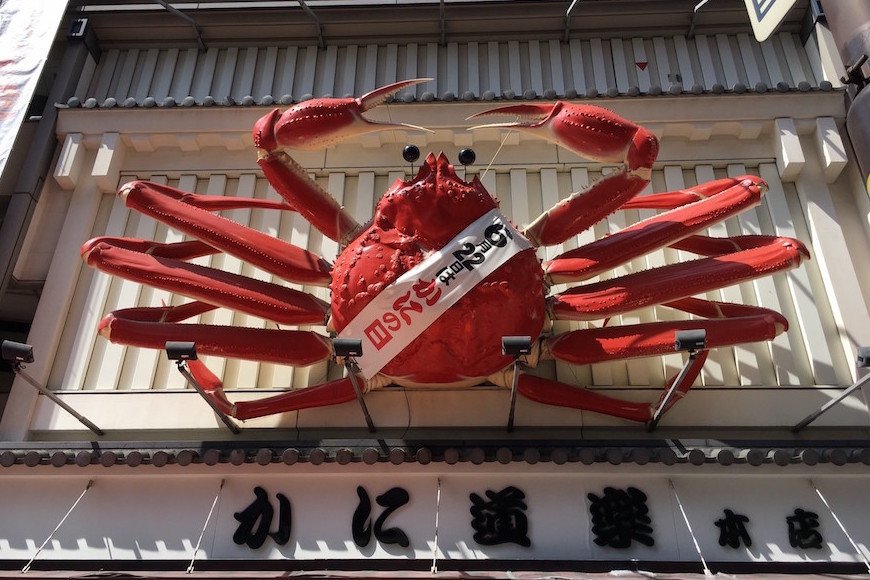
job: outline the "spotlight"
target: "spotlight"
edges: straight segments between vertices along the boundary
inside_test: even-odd
[[[692,330],[676,331],[675,336],[675,350],[680,351],[690,351],[688,352],[703,350],[706,348],[706,330],[702,329],[690,329]]]
[[[3,339],[1,350],[2,348],[2,358],[11,362],[24,363],[34,363],[33,346],[26,344]]]
[[[531,336],[504,336],[502,339],[502,354],[509,356],[518,356],[531,354],[532,348]]]
[[[346,338],[337,338],[333,340],[333,349],[336,357],[359,357],[363,355],[362,342],[360,339]]]
[[[867,373],[852,385],[844,390],[835,398],[824,404],[821,408],[807,416],[792,428],[792,432],[796,433],[800,431],[830,409],[845,399],[852,393],[857,390],[861,389],[870,382],[870,373]],[[856,368],[866,368],[870,367],[870,347],[858,347],[856,359]]]
[[[24,371],[24,363],[34,363],[33,349],[32,345],[7,340],[3,340],[0,346],[0,356],[11,363],[13,372],[28,383],[38,391],[71,415],[97,435],[102,437],[105,433],[99,427],[75,410],[52,391],[42,385]]]
[[[376,429],[366,404],[356,376],[360,369],[354,357],[363,357],[362,339],[353,338],[335,338],[333,341],[333,350],[335,357],[344,359],[344,364],[367,424],[370,433],[375,433]]]
[[[174,361],[198,360],[196,347],[194,342],[169,341],[165,343],[165,349],[168,359]]]

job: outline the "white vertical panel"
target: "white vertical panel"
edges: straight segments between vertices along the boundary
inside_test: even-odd
[[[265,53],[258,65],[258,73],[255,77],[255,82],[251,93],[257,101],[268,94],[278,98],[282,95],[273,95],[272,88],[274,83],[278,51],[277,47],[272,46],[265,49]]]
[[[201,55],[200,62],[198,63],[192,86],[192,95],[196,99],[201,100],[202,98],[211,94],[210,89],[211,88],[218,55],[218,49],[213,47],[207,50],[205,55]]]
[[[294,94],[294,85],[297,68],[298,47],[287,47],[285,57],[281,71],[280,80],[274,87],[273,93],[276,98],[280,98],[286,95],[297,96],[301,96],[301,94]]]
[[[795,185],[804,210],[812,241],[815,258],[825,286],[825,293],[829,299],[840,336],[841,346],[848,362],[855,359],[857,347],[870,345],[870,327],[865,323],[870,318],[852,262],[848,259],[849,248],[842,231],[828,186],[819,165],[814,161],[808,162],[797,179]],[[856,379],[854,366],[850,365],[848,371],[852,377],[842,382],[850,382]]]
[[[348,45],[346,49],[343,67],[343,72],[341,80],[336,82],[335,97],[355,96],[356,92],[355,90],[356,78],[356,73],[358,54],[358,47],[355,45]]]
[[[649,59],[647,56],[643,38],[632,38],[632,47],[634,58],[634,62],[629,64],[629,66],[634,66],[638,81],[638,87],[641,93],[647,93],[650,89],[651,85],[650,74]],[[641,69],[637,63],[646,63],[645,68]],[[666,87],[668,85],[661,85]]]
[[[694,39],[700,63],[704,87],[707,90],[711,90],[713,86],[717,81],[715,74],[715,70],[711,52],[706,35],[697,35]]]
[[[552,84],[552,88],[555,92],[557,96],[565,96],[565,82],[562,58],[561,43],[557,40],[549,40],[549,56]]]
[[[520,58],[519,41],[508,41],[509,72],[510,88],[517,96],[521,96],[523,93]]]
[[[232,86],[238,55],[238,49],[233,47],[226,50],[224,62],[217,68],[216,66],[215,76],[212,86],[212,96],[218,100],[222,100],[231,95]]]
[[[378,58],[378,46],[374,44],[371,44],[366,47],[365,64],[365,69],[362,90],[361,94],[364,94],[377,88],[377,83],[376,78]]]
[[[418,56],[417,44],[408,44],[406,51],[406,61],[405,65],[406,75],[408,79],[418,78],[418,68],[417,64]],[[419,85],[416,85],[401,92],[400,95],[410,94],[416,96],[418,92]]]
[[[62,384],[66,390],[80,390],[85,388],[84,384],[89,365],[93,359],[101,357],[106,343],[105,339],[95,337],[95,330],[99,321],[105,313],[105,305],[113,278],[107,273],[94,271],[85,304]],[[122,236],[130,213],[121,198],[115,196],[105,233],[108,236]],[[93,351],[99,351],[96,357]]]
[[[738,386],[740,382],[733,348],[717,348],[711,350],[702,372],[702,378],[705,385],[715,385]],[[716,179],[713,167],[709,165],[700,165],[695,167],[695,173],[698,184],[702,184]],[[713,224],[707,229],[706,234],[718,238],[724,238],[728,236],[727,228],[724,222],[718,222]],[[715,301],[725,301],[721,290],[714,290],[706,294],[707,299]]]
[[[815,35],[810,34],[803,48],[807,57],[815,79],[815,85],[818,85],[821,81],[826,80],[826,76],[818,46],[816,42]]]
[[[477,97],[481,96],[480,83],[480,71],[479,73],[480,63],[479,48],[477,42],[469,42],[467,46],[468,71],[467,90]]]
[[[550,168],[542,168],[541,173],[542,205],[545,212],[560,202],[558,180],[556,169]],[[545,248],[546,260],[551,260],[565,251],[563,243]],[[559,290],[553,290],[555,293]]]
[[[398,81],[397,73],[398,69],[398,51],[397,44],[393,43],[387,44],[384,84],[390,84]]]
[[[805,264],[800,267],[789,271],[785,275],[791,293],[791,297],[796,317],[790,320],[790,336],[794,337],[799,328],[798,339],[803,341],[804,349],[809,355],[812,375],[816,384],[831,385],[838,383],[834,360],[825,335],[825,326],[821,317],[823,304],[818,303],[813,295],[808,266]],[[765,197],[766,204],[776,235],[797,238],[798,234],[796,227],[776,165],[766,163],[759,166],[760,175],[768,182],[769,189]]]
[[[426,83],[424,86],[430,89],[436,96],[440,96],[440,87],[442,83],[439,79],[438,68],[438,45],[435,43],[428,43],[426,46],[426,57],[427,67],[426,76],[435,79],[429,83]]]
[[[685,188],[685,183],[682,171],[682,167],[673,165],[663,167],[663,174],[666,191],[672,191],[679,190]],[[665,375],[668,379],[672,377],[683,367],[683,360],[681,354],[667,354],[662,358],[665,369]],[[669,308],[656,308],[657,317],[662,320],[677,320],[685,317]],[[676,252],[670,249],[666,249],[663,254],[668,263],[675,263],[683,261],[684,257],[688,260],[688,256],[682,252]]]
[[[501,92],[500,72],[499,47],[497,42],[489,42],[487,48],[489,76],[489,90],[493,91],[496,95],[500,95],[502,91]]]
[[[100,103],[107,97],[111,82],[116,71],[117,63],[119,56],[119,49],[112,49],[105,52],[102,57],[100,65],[100,71],[98,76],[96,85],[91,95]]]
[[[801,65],[800,57],[798,52],[799,48],[799,43],[792,33],[784,32],[778,35],[781,42],[787,65],[795,86],[801,82],[805,82],[808,80]]]
[[[543,94],[544,90],[543,84],[542,63],[540,46],[540,42],[536,40],[530,40],[528,44],[531,79],[531,87],[539,96]]]
[[[593,68],[594,84],[596,89],[599,94],[603,95],[607,93],[608,85],[607,87],[606,69],[601,39],[594,38],[590,40],[590,46]]]
[[[225,360],[224,385],[240,388],[251,388],[257,384],[258,363],[254,361],[231,358]],[[224,264],[226,270],[242,274],[248,277],[264,280],[269,278],[267,274],[236,258],[227,255]],[[254,198],[256,182],[256,176],[252,174],[244,174],[239,177],[237,190],[234,196],[244,198]],[[230,325],[240,327],[264,327],[265,323],[262,319],[239,312],[232,312],[230,318]],[[252,210],[247,208],[225,212],[227,218],[246,226],[251,226]]]
[[[182,62],[180,66],[180,70],[174,76],[170,91],[171,96],[179,103],[185,98],[192,95],[191,89],[196,70],[198,55],[197,49],[189,49],[181,54]]]
[[[571,65],[573,80],[573,86],[579,95],[584,96],[587,90],[585,79],[585,71],[583,59],[582,45],[580,39],[573,39],[569,42],[571,58]]]
[[[135,89],[134,97],[136,98],[137,102],[141,102],[145,97],[149,96],[150,87],[156,65],[159,52],[157,49],[149,49],[146,53],[145,57],[142,61],[139,79]]]
[[[447,76],[446,91],[453,93],[454,96],[461,97],[459,93],[459,73],[460,71],[458,49],[458,43],[452,42],[447,44]]]
[[[724,34],[716,34],[716,41],[720,59],[724,71],[726,88],[731,89],[739,82],[739,77],[735,62],[736,58],[732,51],[729,37]]]
[[[326,48],[324,61],[317,75],[317,83],[318,89],[313,93],[316,97],[328,95],[335,95],[335,87],[337,64],[338,47],[335,45],[330,45]]]
[[[778,354],[776,360],[783,365],[783,369],[794,368],[790,357],[785,351],[789,350],[787,336],[782,335],[774,340],[770,345],[766,343],[754,343],[747,346],[755,355],[757,366],[758,384],[767,386],[777,384],[777,376],[774,372],[771,345]],[[765,276],[754,281],[740,284],[739,288],[743,299],[741,303],[746,304],[763,306],[779,312],[781,309],[772,276]],[[740,234],[749,235],[762,235],[761,227],[756,208],[750,208],[740,213],[736,218]],[[746,174],[746,167],[741,164],[728,164],[727,169],[728,177],[738,177]],[[787,380],[786,384],[797,384],[796,377],[786,375]]]
[[[214,268],[235,273],[241,273],[241,261],[224,253],[219,253],[210,257],[209,265]],[[199,320],[204,324],[232,325],[233,312],[223,308],[218,309],[202,314]],[[209,178],[206,193],[210,195],[225,195],[227,184],[227,178],[226,174],[212,173]],[[223,378],[226,360],[222,358],[213,356],[204,356],[200,358],[208,368],[219,378]],[[223,216],[232,219],[244,210],[233,210],[221,213]]]
[[[317,62],[318,50],[317,46],[310,46],[305,49],[304,61],[301,82],[299,87],[297,99],[307,94],[314,95],[315,91],[315,75],[317,67]]]
[[[159,103],[169,95],[170,89],[174,75],[179,52],[178,48],[174,48],[161,52],[155,71],[155,78],[152,84],[151,94]]]
[[[158,353],[152,386],[157,389],[161,388],[180,390],[186,388],[186,382],[173,363],[160,353]],[[175,306],[191,301],[182,295],[172,295],[169,291],[156,290],[152,293],[150,306],[170,305]],[[197,180],[195,175],[186,174],[180,177],[177,187],[183,191],[196,192]],[[184,237],[180,232],[167,229],[163,241],[170,242],[182,241]],[[189,261],[194,264],[209,265],[211,260],[210,256],[205,256]],[[200,322],[200,317],[198,316],[185,322]],[[223,194],[223,188],[218,192]]]
[[[116,90],[114,96],[119,103],[131,95],[131,85],[136,68],[139,56],[139,49],[131,49],[126,51]]]
[[[771,86],[774,87],[780,82],[785,80],[782,72],[780,68],[777,55],[773,45],[773,38],[769,38],[769,39],[761,43],[761,47],[765,65],[771,81]]]
[[[117,385],[118,390],[143,389],[151,389],[157,358],[162,352],[155,349],[132,347],[127,347],[123,359],[123,365]],[[126,305],[118,305],[117,308],[122,308],[136,306],[160,306],[159,302],[155,304],[153,298],[155,294],[169,296],[169,293],[146,285],[138,285],[138,291],[134,301]],[[151,218],[140,216],[138,225],[134,237],[141,239],[163,241],[157,239],[158,231],[168,231],[167,227],[161,226]],[[164,185],[168,182],[166,177],[156,175],[149,178],[152,182]]]
[[[741,58],[747,74],[749,88],[753,88],[757,84],[763,81],[760,73],[752,46],[753,41],[746,33],[737,35]]]
[[[670,66],[665,39],[662,37],[653,37],[653,45],[658,74],[658,82],[660,87],[666,91],[669,89],[671,82],[668,76],[670,70]]]
[[[620,94],[626,94],[629,88],[628,65],[626,61],[624,44],[621,38],[616,38],[610,40],[616,86]]]
[[[299,217],[295,212],[286,212],[271,210],[255,210],[252,222],[258,229],[283,240],[287,240],[293,243],[291,229],[294,216]],[[258,375],[257,388],[289,388],[292,383],[292,367],[271,363],[261,363]],[[257,190],[265,189],[265,198],[274,201],[278,201],[282,199],[265,179],[258,179]],[[288,285],[284,280],[277,276],[265,277],[275,284]],[[277,324],[267,321],[266,328],[278,328]],[[301,247],[305,247],[304,243]]]
[[[696,83],[691,64],[691,59],[689,55],[687,42],[685,36],[674,36],[674,42],[678,65],[683,87],[689,91]]]

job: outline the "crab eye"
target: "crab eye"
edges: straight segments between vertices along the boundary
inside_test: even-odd
[[[476,155],[473,149],[467,148],[459,150],[458,159],[463,166],[467,166],[473,164],[476,159]]]
[[[414,145],[406,145],[403,150],[402,155],[405,161],[412,163],[419,159],[420,155],[420,151],[418,147]]]

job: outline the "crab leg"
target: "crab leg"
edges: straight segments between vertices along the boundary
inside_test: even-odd
[[[283,147],[308,150],[324,148],[340,141],[371,132],[401,127],[422,128],[406,124],[379,123],[364,118],[361,114],[387,101],[389,97],[407,87],[433,79],[424,78],[401,81],[374,90],[358,98],[327,98],[305,101],[282,113],[277,108],[258,120],[253,129],[254,143],[258,150],[258,163],[276,191],[299,211],[301,215],[325,235],[343,245],[352,240],[361,227],[355,219],[336,202],[334,198],[309,177],[306,170],[284,151]]]
[[[537,245],[552,245],[561,243],[588,228],[619,208],[645,188],[650,178],[653,164],[658,153],[658,142],[655,136],[647,130],[605,109],[589,105],[576,105],[559,101],[552,105],[538,104],[511,105],[483,112],[472,116],[495,115],[514,115],[534,118],[532,122],[501,123],[479,126],[512,128],[539,136],[565,147],[586,158],[605,163],[622,163],[622,169],[575,193],[542,214],[525,229],[524,235]]]
[[[668,321],[619,326],[576,330],[547,338],[542,345],[542,359],[550,358],[581,365],[638,357],[655,356],[673,352],[675,330],[704,329],[707,333],[707,348],[725,347],[744,343],[771,340],[788,328],[787,320],[780,314],[766,308],[702,300],[697,298],[683,298],[662,305],[703,317],[690,320]]]
[[[322,324],[328,309],[328,304],[308,294],[279,285],[175,259],[146,254],[113,245],[110,238],[97,238],[85,243],[81,250],[83,259],[91,266],[112,275],[184,295],[211,304],[228,308],[284,324]]]
[[[98,327],[99,333],[111,342],[144,348],[163,349],[167,341],[194,341],[199,354],[303,366],[312,364],[327,359],[331,354],[331,347],[327,338],[311,331],[286,330],[199,324],[177,324],[182,321],[218,307],[201,302],[192,302],[178,306],[129,308],[110,313],[101,320]]]
[[[649,403],[628,401],[607,396],[585,388],[573,387],[557,381],[525,374],[519,377],[517,391],[528,399],[544,404],[595,412],[639,422],[646,422],[651,420],[655,409],[678,376],[671,377],[663,388],[662,396],[654,406]],[[697,354],[686,375],[663,412],[668,410],[685,395],[699,374],[708,355],[706,350]]]
[[[127,206],[192,236],[210,246],[226,252],[273,274],[293,282],[325,286],[331,281],[329,264],[312,253],[262,232],[248,228],[221,216],[213,214],[200,207],[214,207],[218,205],[211,196],[199,201],[197,196],[172,187],[143,181],[134,181],[122,187],[118,192]],[[265,200],[247,200],[243,207],[263,207],[289,209],[287,205]],[[243,200],[227,200],[227,207],[242,207]]]
[[[639,222],[616,233],[560,255],[545,265],[545,271],[551,284],[584,280],[615,267],[632,259],[668,245],[740,212],[759,203],[765,183],[759,177],[744,176],[739,178],[718,180],[700,187],[697,192],[690,190],[660,194],[652,202],[657,207],[668,207],[663,203],[672,204],[676,208]],[[654,196],[643,196],[635,198],[622,207],[626,208],[633,202]]]
[[[572,320],[589,320],[602,319],[633,310],[672,301],[754,279],[798,266],[804,257],[809,258],[809,253],[801,242],[792,238],[761,236],[743,236],[719,239],[694,236],[687,241],[681,242],[683,248],[698,246],[702,249],[733,252],[706,258],[657,268],[571,289],[551,298],[551,308],[555,319]]]
[[[357,399],[351,380],[347,377],[318,385],[252,401],[243,401],[233,404],[226,398],[221,381],[199,360],[188,362],[191,373],[209,397],[217,404],[221,411],[237,419],[245,420],[280,413],[343,403]]]

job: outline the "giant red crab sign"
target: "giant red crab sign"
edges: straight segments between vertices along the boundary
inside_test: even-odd
[[[333,333],[364,339],[366,391],[393,383],[405,386],[511,384],[515,366],[500,349],[503,335],[530,335],[535,345],[526,363],[555,359],[581,365],[624,358],[660,355],[672,351],[676,330],[705,329],[709,348],[771,339],[788,327],[783,315],[760,307],[708,301],[692,296],[797,266],[809,253],[797,239],[765,236],[707,237],[696,233],[759,202],[766,184],[756,176],[721,179],[680,191],[638,196],[648,183],[659,146],[651,132],[599,107],[571,103],[507,105],[484,113],[516,116],[532,120],[498,124],[548,139],[597,162],[622,164],[622,169],[569,196],[519,231],[498,213],[498,203],[475,177],[470,183],[458,178],[445,156],[428,155],[413,180],[395,182],[378,203],[371,223],[361,226],[286,153],[285,148],[314,149],[356,136],[397,126],[367,120],[361,115],[402,89],[429,78],[394,83],[356,99],[317,98],[262,117],[253,128],[262,171],[285,202],[190,194],[167,186],[139,181],[122,186],[119,193],[129,206],[186,233],[196,240],[169,244],[124,238],[94,238],[81,249],[86,263],[108,273],[191,297],[196,300],[180,306],[121,309],[103,318],[98,331],[112,342],[159,349],[169,340],[195,341],[200,353],[304,366],[332,357],[331,339],[313,331],[213,326],[178,322],[222,306],[289,326],[327,323]],[[220,381],[199,361],[191,362],[191,371],[220,409],[239,420],[354,400],[353,382],[346,378],[253,401],[232,403],[226,398]],[[333,263],[292,245],[209,212],[243,207],[295,211],[343,248]],[[629,402],[524,373],[517,380],[518,394],[541,403],[597,412],[636,421],[649,421],[657,402]],[[541,264],[534,246],[561,244],[616,210],[648,207],[666,211]],[[288,287],[189,263],[189,259],[224,251],[290,282],[331,287],[330,304]],[[583,281],[649,252],[668,246],[700,255],[699,259],[582,285],[548,297],[549,284]],[[654,304],[693,314],[696,319],[590,328],[552,335],[550,320],[602,320]],[[685,395],[707,358],[703,350],[676,391]]]

